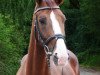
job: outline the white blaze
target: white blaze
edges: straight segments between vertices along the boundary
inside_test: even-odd
[[[68,57],[68,51],[67,53],[68,48],[67,50],[65,43],[63,39],[58,39],[56,43],[56,49],[54,53],[57,53],[59,58],[61,57],[65,57],[67,60]],[[56,16],[53,11],[52,11],[50,15],[50,18],[52,22],[52,26],[53,28],[54,34],[62,34],[63,36],[63,34],[60,27],[59,23],[56,17]],[[67,58],[66,58],[66,57],[67,57]]]
[[[57,20],[55,15],[53,11],[52,11],[50,15],[50,17],[52,22],[52,26],[55,34],[62,34],[59,23]]]

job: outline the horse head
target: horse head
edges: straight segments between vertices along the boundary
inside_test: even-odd
[[[35,34],[36,39],[40,44],[41,42],[41,44],[44,49],[48,59],[49,61],[50,57],[48,56],[55,56],[55,55],[57,56],[52,58],[54,59],[57,58],[57,60],[59,61],[54,61],[54,63],[56,62],[56,65],[65,65],[67,63],[68,59],[68,53],[67,49],[68,50],[65,44],[64,37],[65,36],[64,25],[66,19],[64,15],[60,9],[59,6],[62,2],[62,0],[37,0],[36,3],[37,1],[37,5],[34,13],[35,15],[35,19],[34,17],[35,21],[35,32],[36,36]]]

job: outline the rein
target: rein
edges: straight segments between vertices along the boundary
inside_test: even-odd
[[[37,16],[36,16],[34,28],[36,29],[34,29],[35,35],[35,37],[37,41],[40,41],[45,51],[48,64],[49,68],[50,66],[50,56],[52,56],[55,45],[54,47],[50,49],[48,46],[48,45],[50,42],[51,41],[54,39],[56,39],[56,41],[59,39],[64,39],[65,40],[64,36],[62,34],[58,34],[48,37],[45,41],[41,31],[40,30],[38,22]],[[50,7],[44,7],[38,8],[37,11],[36,9],[34,13],[35,15],[38,11],[42,10],[46,10],[46,9],[50,10],[57,9],[61,9],[57,6],[53,7],[52,8]],[[37,37],[37,33],[38,35],[38,40]]]

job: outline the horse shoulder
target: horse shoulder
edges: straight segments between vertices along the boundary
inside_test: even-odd
[[[76,75],[80,75],[79,66],[78,58],[77,57],[72,51],[68,51],[69,55],[69,62],[71,65],[73,69],[76,74]]]
[[[26,75],[26,68],[27,58],[28,54],[26,54],[22,59],[21,61],[21,65],[16,75]]]

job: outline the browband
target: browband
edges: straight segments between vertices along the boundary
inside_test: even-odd
[[[41,7],[35,10],[34,13],[35,15],[38,11],[42,10],[49,9],[60,9],[60,7],[58,6],[51,7],[45,6],[47,7]]]

